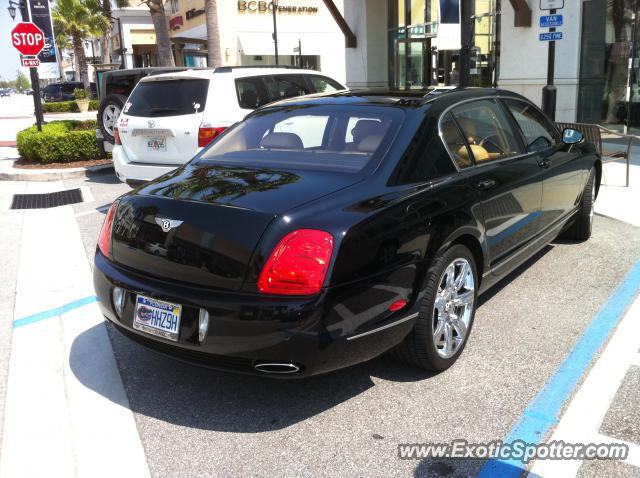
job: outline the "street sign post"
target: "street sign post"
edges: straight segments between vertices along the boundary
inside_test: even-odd
[[[11,31],[11,38],[12,44],[22,55],[36,58],[22,58],[22,62],[23,66],[28,67],[30,72],[31,86],[33,90],[34,110],[36,118],[36,123],[38,131],[42,131],[43,115],[40,92],[38,71],[39,61],[37,55],[41,52],[45,45],[45,35],[37,26],[29,21],[30,16],[28,6],[21,3],[21,11],[23,22],[18,23]]]
[[[556,27],[563,26],[563,16],[556,14],[558,9],[564,8],[564,0],[540,0],[540,10],[549,10],[549,15],[544,15],[540,17],[540,28],[549,28],[548,32],[539,33],[539,41],[548,41],[548,60],[547,83],[543,88],[542,97],[542,109],[551,119],[555,121],[557,89],[554,85],[555,67],[555,42],[563,39],[563,32],[556,32]]]

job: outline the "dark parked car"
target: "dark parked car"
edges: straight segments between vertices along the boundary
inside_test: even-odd
[[[95,257],[94,284],[104,315],[126,336],[163,354],[219,369],[295,377],[321,373],[358,363],[390,350],[401,360],[424,369],[440,371],[452,365],[463,350],[472,327],[478,296],[560,234],[580,241],[590,238],[594,203],[601,177],[601,159],[577,130],[561,131],[536,107],[522,96],[506,91],[473,88],[427,98],[375,93],[344,92],[282,101],[255,111],[222,135],[186,165],[121,197],[108,210]],[[158,244],[167,252],[161,256],[151,251]]]
[[[55,83],[49,84],[41,90],[42,97],[44,101],[49,102],[69,101],[75,99],[74,94],[74,89],[84,89],[84,83],[77,81],[71,81],[73,82]],[[95,97],[95,83],[90,84],[91,97]]]

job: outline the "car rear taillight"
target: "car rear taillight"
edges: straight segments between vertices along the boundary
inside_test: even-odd
[[[114,140],[116,145],[122,145],[121,140],[119,132],[118,127],[114,127]]]
[[[333,249],[333,236],[327,232],[313,229],[300,229],[290,233],[283,238],[272,252],[259,277],[258,284],[259,291],[266,294],[287,295],[309,295],[317,293],[321,290],[328,268]]]
[[[111,237],[113,223],[118,203],[114,202],[110,207],[105,217],[99,237],[98,242],[98,247],[102,254],[106,257],[110,257]]]
[[[225,127],[214,127],[206,123],[201,123],[198,134],[198,147],[204,147],[209,144],[227,128]]]

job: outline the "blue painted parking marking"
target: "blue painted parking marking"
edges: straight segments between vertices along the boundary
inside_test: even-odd
[[[589,325],[571,351],[535,398],[531,401],[517,422],[502,443],[510,443],[521,441],[531,444],[539,444],[545,436],[550,427],[557,423],[563,405],[591,363],[593,358],[606,341],[612,331],[625,314],[640,290],[640,260],[631,269]],[[505,460],[492,459],[487,461],[478,474],[479,478],[501,477],[518,478],[524,470],[524,463],[515,459]]]
[[[13,328],[18,328],[58,316],[75,309],[98,301],[96,296],[89,296],[66,304],[59,307],[28,316],[20,319],[14,320],[13,324]]]

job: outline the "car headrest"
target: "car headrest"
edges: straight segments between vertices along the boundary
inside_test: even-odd
[[[253,109],[256,108],[258,100],[258,96],[256,92],[252,90],[244,90],[241,95],[241,102],[244,107]]]
[[[363,119],[358,121],[354,127],[351,132],[355,143],[358,143],[368,136],[372,136],[376,135],[381,137],[384,135],[385,129],[384,125],[380,121]]]
[[[378,148],[382,140],[383,136],[381,135],[370,135],[365,137],[358,143],[357,147],[357,151],[362,152],[370,153],[374,153]]]
[[[265,135],[261,142],[261,147],[268,149],[277,149],[300,150],[304,149],[304,147],[301,138],[297,135],[293,133],[276,132]]]

